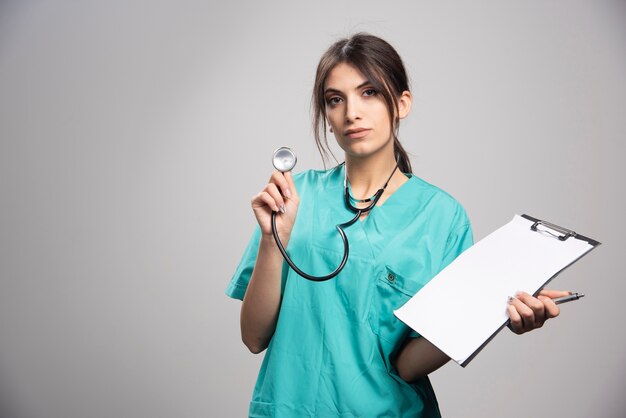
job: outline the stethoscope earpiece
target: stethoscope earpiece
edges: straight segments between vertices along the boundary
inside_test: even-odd
[[[283,172],[287,172],[292,170],[295,166],[297,162],[297,158],[295,152],[287,147],[280,147],[273,153],[272,163],[276,170]]]

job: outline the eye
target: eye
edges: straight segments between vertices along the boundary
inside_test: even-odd
[[[369,89],[364,90],[363,94],[366,96],[374,96],[378,94],[378,93],[375,89],[371,88],[367,88]]]
[[[340,103],[341,99],[341,98],[337,96],[334,96],[326,99],[326,103],[330,106],[334,106]]]

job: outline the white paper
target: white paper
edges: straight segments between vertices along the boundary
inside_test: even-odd
[[[516,215],[512,221],[492,233],[468,249],[437,275],[403,306],[394,312],[397,317],[461,365],[477,351],[508,320],[506,299],[521,290],[534,295],[549,279],[594,247],[584,240],[571,238],[561,241],[545,232],[536,232],[531,230],[532,221]]]

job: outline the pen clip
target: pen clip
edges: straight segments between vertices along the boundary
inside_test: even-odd
[[[536,232],[545,232],[557,238],[561,241],[565,241],[570,237],[576,237],[577,233],[573,231],[551,223],[546,221],[538,220],[531,225],[530,229]],[[558,231],[561,235],[556,235],[549,231],[545,230],[539,230],[537,225],[542,225],[553,230]]]

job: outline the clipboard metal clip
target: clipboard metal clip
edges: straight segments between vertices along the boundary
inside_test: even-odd
[[[540,220],[536,220],[530,228],[532,230],[536,232],[544,232],[549,234],[557,238],[561,241],[565,241],[570,237],[575,237],[578,235],[576,232],[549,222]],[[558,232],[563,235],[555,234],[548,230],[539,230],[537,225],[542,225],[548,228]]]

